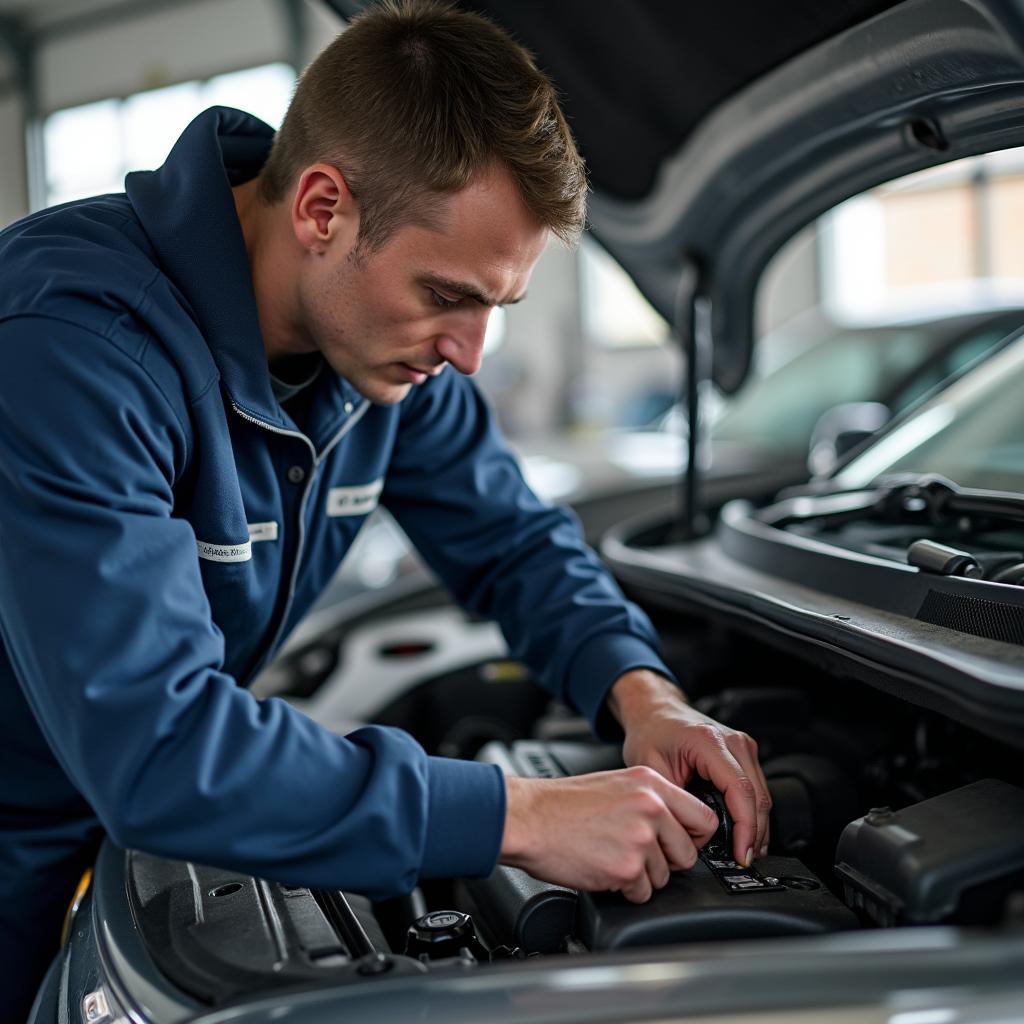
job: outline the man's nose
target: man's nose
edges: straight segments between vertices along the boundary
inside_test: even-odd
[[[490,310],[481,310],[480,314],[461,324],[452,332],[444,335],[438,340],[437,351],[440,356],[462,374],[471,375],[478,371],[482,362],[484,342]]]

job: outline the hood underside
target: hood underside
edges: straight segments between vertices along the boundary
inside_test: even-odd
[[[586,0],[562,0],[557,4],[511,0],[465,0],[461,5],[493,17],[530,49],[555,82],[589,168],[592,190],[589,219],[592,233],[625,268],[655,307],[672,322],[700,296],[710,299],[714,381],[726,392],[736,391],[748,373],[754,338],[754,294],[767,260],[801,227],[846,198],[893,178],[962,156],[1024,144],[1024,2],[1016,0],[866,0],[691,4],[662,0],[596,5]],[[328,0],[341,15],[351,17],[367,6],[366,0]]]

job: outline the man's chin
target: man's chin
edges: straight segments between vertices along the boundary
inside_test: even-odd
[[[389,406],[401,402],[409,393],[412,387],[410,383],[395,384],[389,383],[385,384],[376,383],[361,387],[357,386],[357,390],[374,405]]]

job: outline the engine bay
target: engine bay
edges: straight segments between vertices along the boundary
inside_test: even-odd
[[[677,873],[647,904],[633,905],[618,893],[582,893],[532,878],[518,869],[499,866],[489,878],[425,882],[410,895],[381,903],[347,893],[304,889],[130,851],[126,856],[131,913],[161,974],[199,1003],[214,1005],[268,988],[321,981],[339,984],[478,967],[541,957],[576,956],[684,944],[940,925],[1002,929],[1024,918],[1024,778],[1017,751],[954,720],[853,680],[836,681],[809,662],[705,625],[666,644],[671,658],[689,666],[700,710],[756,738],[773,799],[770,852],[745,871],[731,859],[727,837],[720,829],[692,870]],[[588,738],[585,724],[559,706],[548,706],[511,738],[506,717],[496,713],[490,738],[486,702],[472,707],[446,698],[451,687],[462,697],[468,692],[465,670],[433,679],[383,712],[380,720],[414,729],[418,718],[429,750],[495,762],[507,773],[545,778],[621,767],[620,749]],[[488,664],[477,667],[482,678],[507,680],[496,705],[503,707],[529,679]],[[720,794],[698,780],[698,794],[719,811]],[[728,685],[746,677],[758,685]]]

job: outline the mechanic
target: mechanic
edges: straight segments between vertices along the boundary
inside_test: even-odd
[[[767,842],[768,793],[752,741],[691,709],[656,652],[655,631],[641,611],[625,600],[567,514],[531,494],[472,382],[491,309],[520,299],[550,233],[572,243],[584,222],[585,172],[551,86],[522,49],[486,19],[432,3],[387,3],[358,19],[305,71],[279,134],[242,112],[214,107],[190,124],[159,171],[130,173],[125,192],[42,211],[0,233],[0,627],[0,953],[7,1003],[24,1011],[56,949],[69,896],[104,833],[118,844],[294,883],[393,896],[426,877],[488,874],[499,860],[558,883],[645,900],[714,833],[714,813],[681,788],[695,771],[722,789],[735,819],[736,858],[747,863]],[[562,780],[505,779],[495,766],[430,757],[404,732],[372,726],[338,737],[278,699],[256,700],[245,689],[331,578],[357,531],[378,501],[387,507],[462,605],[500,622],[513,650],[557,697],[588,715],[600,735],[623,740],[626,769]]]

